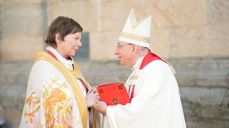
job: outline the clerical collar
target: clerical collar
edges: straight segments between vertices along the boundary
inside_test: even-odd
[[[73,58],[68,59],[64,58],[61,54],[60,56],[60,53],[53,48],[54,47],[49,46],[45,49],[48,51],[49,51],[54,54],[54,55],[58,61],[59,61],[66,67],[70,70],[73,70],[73,66],[72,66],[74,62],[73,59]]]
[[[143,60],[148,53],[146,53],[146,54],[138,58],[137,62],[133,65],[135,66],[132,66],[132,70],[139,69]]]
[[[146,54],[143,56],[139,57],[136,63],[132,66],[132,70],[140,69],[139,68]]]

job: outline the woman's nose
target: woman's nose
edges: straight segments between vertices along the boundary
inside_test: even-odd
[[[79,48],[80,47],[82,46],[82,42],[80,40],[78,43]]]

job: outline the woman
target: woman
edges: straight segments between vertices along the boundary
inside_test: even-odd
[[[62,128],[85,128],[89,127],[88,108],[91,108],[97,101],[97,93],[91,91],[89,85],[82,75],[79,68],[77,64],[74,63],[72,58],[81,46],[81,40],[82,28],[77,22],[70,18],[60,16],[55,19],[51,24],[48,31],[46,42],[48,46],[45,51],[38,53],[36,57],[36,61],[31,70],[29,78],[25,103],[20,125],[20,128],[32,127],[47,128],[51,128],[55,127]]]

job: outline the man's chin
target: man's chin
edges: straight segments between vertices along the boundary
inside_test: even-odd
[[[118,60],[116,61],[118,61],[120,65],[125,65],[124,62],[122,62],[118,57]]]
[[[121,64],[123,63],[119,60],[116,61],[120,64]]]
[[[125,65],[125,63],[121,61],[119,62],[121,65]]]

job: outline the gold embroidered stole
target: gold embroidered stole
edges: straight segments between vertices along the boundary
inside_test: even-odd
[[[82,82],[86,85],[87,89],[90,89],[91,88],[89,84],[85,79],[82,74],[78,65],[74,63],[73,66],[73,70],[69,70],[74,77],[75,79],[79,79],[83,81]]]
[[[73,74],[62,64],[47,53],[45,52],[40,52],[37,54],[36,61],[40,60],[44,60],[50,63],[56,67],[65,77],[69,83],[73,91],[77,104],[79,108],[80,115],[83,127],[83,128],[87,128],[88,113],[87,113],[88,111],[85,99],[83,94],[77,82],[76,83],[76,78],[78,78],[82,79],[85,84],[87,84],[85,80],[82,76],[78,66],[75,63],[74,65],[75,71],[74,69]]]
[[[90,91],[91,87],[87,81],[85,79],[82,74],[78,65],[76,64],[74,64],[74,70],[70,71],[76,79],[81,79],[85,84],[86,86]],[[98,117],[99,118],[98,112],[93,108],[91,108],[92,113],[93,117],[92,116],[93,120],[93,128],[97,128],[98,127],[99,128],[99,126],[96,125],[100,125],[96,122],[100,122],[99,121]]]

